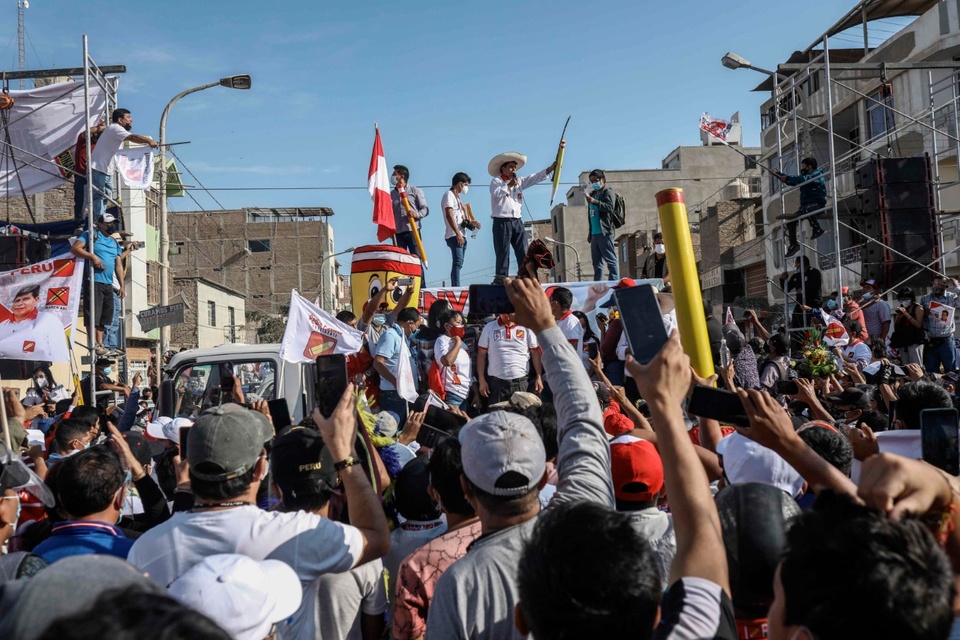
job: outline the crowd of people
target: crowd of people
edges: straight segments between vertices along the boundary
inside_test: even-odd
[[[396,280],[367,302],[360,317],[344,311],[337,318],[363,331],[364,347],[348,358],[350,384],[328,417],[317,409],[297,424],[277,424],[267,404],[283,390],[265,391],[274,369],[240,363],[217,374],[234,381],[219,395],[205,394],[202,377],[188,375],[177,384],[191,405],[175,418],[158,416],[157,389],[137,377],[126,384],[111,379],[112,361],[98,360],[96,388],[122,396],[120,405],[78,396],[51,401],[49,371],[37,370],[29,399],[3,392],[12,445],[0,451],[0,541],[0,637],[7,638],[470,638],[575,637],[835,639],[857,637],[960,638],[955,570],[960,568],[960,478],[921,459],[921,412],[956,406],[956,360],[942,347],[938,301],[955,302],[957,282],[937,277],[926,297],[898,291],[901,306],[893,313],[874,281],[823,299],[816,271],[799,259],[796,274],[782,277],[785,289],[799,296],[797,319],[814,327],[842,321],[848,342],[832,353],[817,332],[770,326],[764,315],[750,311],[738,322],[719,323],[709,302],[702,309],[718,374],[704,379],[691,366],[682,343],[670,288],[656,293],[668,340],[647,365],[633,360],[616,298],[591,319],[562,285],[545,291],[534,278],[504,279],[513,313],[493,317],[465,314],[440,300],[422,314],[408,289],[391,308]],[[695,388],[716,385],[737,396],[743,415],[726,423],[686,410]],[[422,400],[412,404],[402,390],[404,376],[412,377]],[[818,369],[811,354],[819,349],[830,362]],[[621,277],[613,289],[647,286]]]

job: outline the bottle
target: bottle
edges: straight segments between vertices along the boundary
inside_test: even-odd
[[[725,338],[721,338],[720,355],[720,359],[721,367],[725,369],[725,368],[729,366],[731,359],[731,353],[727,344]]]

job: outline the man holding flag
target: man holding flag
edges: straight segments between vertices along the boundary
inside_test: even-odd
[[[420,220],[429,215],[429,208],[422,190],[408,183],[409,179],[409,169],[403,165],[395,165],[391,177],[391,183],[393,187],[390,193],[396,230],[395,236],[397,246],[406,250],[412,254],[420,257],[423,262],[425,257],[421,255],[407,216],[416,220],[418,231],[420,227]],[[404,192],[410,207],[409,214],[403,202]]]

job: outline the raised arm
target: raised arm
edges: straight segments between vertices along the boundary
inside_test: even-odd
[[[699,577],[719,585],[726,593],[730,592],[727,562],[718,513],[710,490],[708,477],[687,433],[682,413],[681,404],[692,382],[689,357],[683,353],[678,334],[675,330],[657,356],[645,367],[629,356],[626,365],[630,370],[642,395],[647,401],[653,420],[675,527],[677,550],[668,579],[671,584],[684,577]]]
[[[559,477],[557,492],[551,504],[577,500],[585,500],[613,507],[614,501],[610,472],[610,455],[600,409],[592,385],[576,352],[570,348],[563,333],[556,325],[550,310],[549,303],[538,281],[531,279],[506,279],[504,284],[508,295],[516,310],[516,321],[536,333],[542,354],[543,367],[551,387],[555,392],[554,400],[557,416],[559,451],[557,461]]]

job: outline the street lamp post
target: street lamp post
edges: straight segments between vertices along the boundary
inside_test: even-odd
[[[575,266],[577,281],[582,282],[582,272],[579,252],[573,245],[566,243],[560,242],[550,237],[545,237],[544,240],[553,244],[564,246],[570,248],[575,253],[576,259],[576,268]]]
[[[320,268],[320,305],[321,309],[328,310],[325,307],[326,302],[325,298],[326,290],[326,281],[324,277],[323,268],[327,260],[331,259],[344,254],[353,252],[356,247],[350,247],[342,251],[332,254],[321,259]],[[333,303],[330,306],[332,311]]]
[[[175,103],[187,95],[217,86],[223,86],[233,89],[246,90],[251,88],[251,79],[249,75],[236,75],[222,78],[218,81],[195,87],[184,91],[175,96],[166,106],[161,117],[159,135],[159,145],[161,150],[159,179],[160,223],[159,235],[160,245],[160,274],[161,306],[169,305],[169,254],[168,211],[166,193],[166,164],[165,160],[166,144],[166,122],[170,110]],[[170,335],[170,326],[161,327],[159,348],[156,360],[157,377],[162,379],[162,355],[169,345]]]

